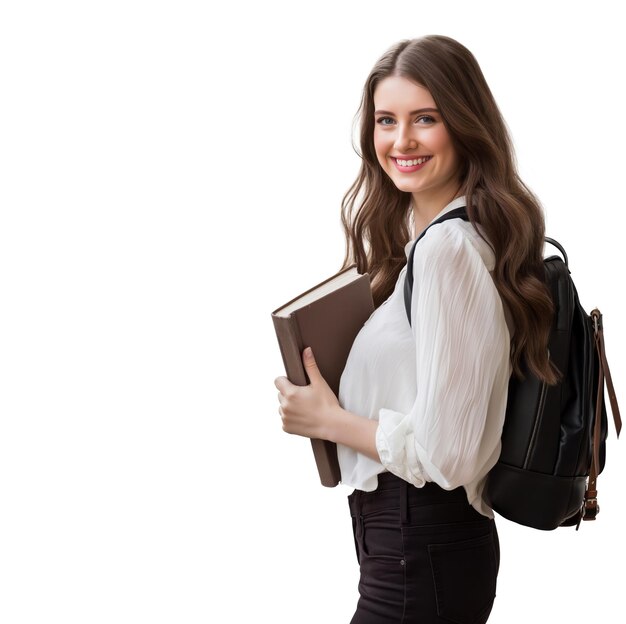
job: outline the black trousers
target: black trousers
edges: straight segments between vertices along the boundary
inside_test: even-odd
[[[494,520],[482,515],[469,504],[463,486],[449,491],[430,481],[421,489],[388,472],[378,475],[379,485],[375,491],[367,492],[356,489],[348,497],[354,535],[357,560],[360,566],[359,597],[356,610],[350,624],[483,624],[487,621],[494,602],[500,559],[499,542]]]

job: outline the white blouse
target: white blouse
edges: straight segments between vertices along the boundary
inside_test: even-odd
[[[464,485],[470,505],[485,516],[493,517],[493,511],[482,499],[485,477],[499,457],[511,366],[509,361],[512,324],[491,276],[495,263],[493,251],[475,231],[471,223],[458,219],[452,219],[431,227],[417,245],[414,254],[414,281],[411,309],[412,325],[408,323],[404,301],[406,266],[402,268],[392,294],[373,312],[356,337],[341,377],[338,398],[342,407],[361,416],[379,421],[376,436],[376,445],[380,458],[378,462],[344,445],[337,444],[342,484],[366,491],[377,489],[377,475],[386,470],[419,487],[432,480],[447,490]],[[435,218],[466,203],[463,195],[449,203]],[[407,261],[414,239],[405,246]]]

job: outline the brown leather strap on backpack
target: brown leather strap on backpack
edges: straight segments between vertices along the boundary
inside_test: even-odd
[[[607,387],[608,394],[614,419],[618,439],[621,430],[622,424],[618,405],[610,371],[606,357],[602,321],[602,315],[599,310],[594,309],[591,314],[593,319],[597,318],[597,330],[594,326],[596,333],[596,346],[599,347],[600,362],[604,370],[604,375]]]
[[[596,307],[591,313],[594,325],[595,344],[599,359],[597,395],[593,439],[592,460],[583,506],[581,510],[582,520],[595,520],[600,509],[597,500],[597,480],[599,472],[599,454],[601,431],[602,410],[604,403],[604,384],[606,384],[618,439],[621,429],[622,423],[610,371],[606,357],[602,321],[602,315]],[[577,530],[580,523],[579,519]]]

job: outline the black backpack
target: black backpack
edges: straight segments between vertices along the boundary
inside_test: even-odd
[[[537,378],[522,364],[525,380],[510,377],[500,459],[488,474],[483,498],[497,513],[514,522],[539,529],[551,530],[561,526],[579,526],[581,519],[594,520],[599,511],[596,481],[605,464],[605,444],[608,428],[604,396],[604,383],[606,382],[618,438],[621,428],[621,419],[605,354],[601,312],[595,308],[589,315],[581,305],[568,266],[567,255],[559,243],[546,236],[545,240],[559,249],[564,257],[552,256],[544,258],[546,283],[552,295],[556,311],[549,342],[550,359],[563,374],[563,379],[554,386],[548,386]],[[470,221],[464,206],[446,213],[431,223],[414,242],[408,258],[404,292],[406,312],[410,324],[411,299],[413,283],[413,258],[416,245],[430,226],[455,217]]]

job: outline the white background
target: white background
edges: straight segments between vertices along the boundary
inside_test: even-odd
[[[359,161],[351,145],[353,121],[367,74],[380,55],[397,40],[438,33],[454,37],[474,52],[510,128],[523,180],[537,193],[545,208],[548,234],[564,243],[583,305],[604,312],[608,356],[618,394],[626,408],[623,261],[625,98],[623,75],[626,46],[615,3],[537,2],[396,2],[234,3],[228,8],[190,1],[28,2],[2,2],[0,13],[0,618],[2,624],[60,622],[254,622],[347,624],[356,606],[358,571],[344,485],[331,490],[320,486],[308,440],[282,432],[274,377],[285,374],[269,312],[338,269],[345,253],[339,202],[357,174]],[[499,520],[502,558],[497,597],[490,623],[505,624],[577,621],[622,622],[622,591],[625,449],[611,426],[607,465],[599,481],[601,513],[596,523],[544,533]]]

